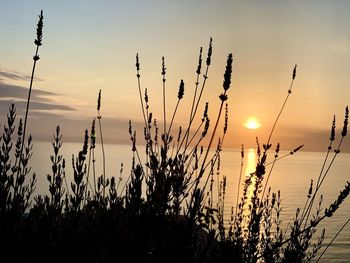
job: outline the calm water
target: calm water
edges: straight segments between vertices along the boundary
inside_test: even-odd
[[[326,153],[302,152],[296,154],[280,160],[275,166],[269,181],[272,191],[280,190],[282,198],[282,216],[284,225],[287,226],[290,221],[295,215],[296,208],[304,206],[311,178],[316,181]],[[323,209],[336,199],[339,192],[350,178],[350,154],[345,153],[341,153],[336,159],[320,191],[324,195]],[[225,208],[226,214],[228,219],[231,206],[235,204],[240,167],[240,152],[236,150],[225,149],[222,154],[221,161],[221,174],[227,175],[227,184]],[[123,178],[121,186],[125,183],[130,172],[131,156],[131,147],[126,145],[105,145],[107,172],[107,177],[114,176],[118,177],[121,163],[124,164]],[[36,193],[47,193],[47,188],[46,174],[50,172],[51,167],[48,153],[52,154],[52,148],[50,143],[44,142],[36,142],[34,145],[34,152],[31,164],[38,177]],[[335,242],[327,251],[325,256],[323,256],[321,262],[350,262],[350,225],[348,225],[338,237]],[[324,244],[330,241],[343,224],[350,216],[350,201],[346,200],[332,218],[328,219],[318,228],[315,237],[319,234],[321,229],[326,225],[326,235]],[[81,144],[71,143],[65,143],[62,148],[61,152],[66,160],[66,172],[69,182],[72,178],[71,158],[73,153],[76,155],[81,148]],[[256,158],[255,149],[246,150],[245,157],[244,174],[248,174],[254,170]],[[99,146],[96,150],[96,161],[97,175],[101,174],[102,154]]]

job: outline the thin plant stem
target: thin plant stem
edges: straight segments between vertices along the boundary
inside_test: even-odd
[[[166,130],[166,90],[165,92],[166,84],[166,77],[165,79],[166,70],[165,66],[164,57],[162,57],[162,81],[163,99],[163,116],[164,136],[167,137]],[[166,139],[165,141],[167,141]]]
[[[235,219],[236,221],[238,207],[239,197],[241,181],[243,171],[244,159],[244,149],[242,144],[241,157],[241,159],[240,170],[238,183],[236,200],[235,215]]]
[[[147,122],[146,116],[145,113],[143,101],[141,89],[141,84],[140,79],[141,75],[140,74],[139,62],[138,53],[136,56],[136,61],[137,75],[137,79],[138,85],[139,95],[142,111],[143,116],[145,124],[145,127],[148,127]]]
[[[263,201],[264,196],[267,185],[268,185],[269,179],[272,173],[272,171],[277,160],[277,155],[274,159],[274,160],[268,174],[264,187],[262,192],[261,199]]]
[[[179,105],[180,99],[178,99],[175,109],[173,113],[171,121],[169,127],[168,131],[167,133],[169,138],[171,130],[174,119],[175,116]]]
[[[26,106],[26,110],[25,114],[23,130],[22,139],[21,149],[19,159],[18,167],[18,171],[16,177],[16,185],[20,172],[20,167],[22,162],[24,146],[25,142],[26,129],[29,110],[29,107],[32,89],[35,71],[37,61],[40,59],[39,54],[38,56],[39,48],[42,44],[42,39],[43,33],[42,35],[43,21],[43,13],[42,9],[39,16],[39,20],[37,24],[37,37],[34,41],[34,42],[36,46],[36,50],[35,54],[33,58],[33,64],[31,76],[30,80],[30,84],[29,88],[27,101]]]
[[[92,152],[92,160],[93,174],[94,182],[94,186],[95,198],[97,193],[96,180],[96,176],[95,161],[96,163],[95,156],[95,152],[93,147]]]
[[[267,146],[269,145],[270,141],[276,126],[279,119],[282,113],[289,98],[292,92],[293,82],[294,84],[295,75],[296,65],[293,72],[293,75],[287,95],[280,110],[274,123],[271,131],[268,138],[267,142]]]
[[[316,195],[329,171],[333,164],[335,160],[335,159],[340,151],[339,150],[343,141],[344,137],[345,136],[342,136],[337,148],[335,151],[334,155],[327,168],[322,177],[320,173],[320,176],[318,177],[322,178],[317,185],[313,195],[307,208],[305,211],[305,213],[301,219],[301,225],[305,218],[304,226],[306,226],[306,224],[310,215],[314,200],[316,196]],[[323,168],[322,169],[323,171]]]
[[[337,237],[347,225],[350,221],[350,218],[349,218],[338,231],[336,234],[328,244],[324,250],[323,250],[321,254],[318,258],[316,262],[316,263],[319,262],[319,261],[325,253],[327,250],[332,244]]]
[[[194,190],[195,192],[198,187],[200,180],[204,173],[205,169],[204,167],[205,167],[206,160],[208,156],[213,140],[215,136],[215,135],[218,125],[221,115],[224,103],[224,101],[221,101],[221,103],[216,121],[208,146],[205,154],[204,157],[201,167],[199,171],[199,175],[198,175]],[[226,95],[226,89],[224,92],[224,95]],[[203,191],[205,191],[205,187],[204,186]],[[193,201],[192,199],[191,202]]]
[[[89,152],[88,162],[87,171],[86,181],[86,185],[89,185],[92,192],[93,190],[96,195],[95,188],[94,190],[89,180],[90,171],[91,161],[92,149],[94,149],[90,147]],[[85,201],[87,198],[87,191],[85,191]]]
[[[99,112],[98,114],[98,119],[99,127],[101,142],[102,153],[103,161],[103,184],[105,185],[106,179],[105,166],[105,153],[103,139],[102,129],[101,120],[101,116]],[[105,187],[104,185],[103,190],[103,197],[105,197]]]
[[[195,85],[195,90],[192,102],[192,106],[191,107],[189,123],[191,123],[192,119],[193,119],[194,107],[197,95],[197,92],[199,84],[199,79],[201,70],[202,58],[202,48],[200,48],[199,63],[196,73],[197,73]],[[189,130],[187,133],[187,130],[185,134],[186,139],[185,146],[187,143],[189,134]],[[207,75],[208,68],[208,64],[207,67],[206,73]],[[204,88],[202,85],[202,89]],[[205,79],[204,80],[205,82]]]
[[[193,114],[194,115],[190,116],[190,120],[187,128],[185,132],[185,134],[180,144],[179,149],[183,146],[182,145],[185,141],[186,140],[185,146],[186,146],[189,134],[191,127],[192,124],[195,116],[197,112],[198,106],[203,92],[206,82],[209,69],[209,65],[207,65],[205,73],[203,76],[204,79],[202,85],[199,96],[198,97],[195,108],[194,109]]]
[[[25,116],[24,121],[22,138],[21,153],[19,159],[18,170],[17,177],[17,179],[20,171],[19,167],[20,168],[23,156],[23,153],[25,141],[26,131],[28,115],[32,89],[35,71],[37,61],[38,60],[34,59],[32,70],[28,95],[26,106]],[[35,56],[33,57],[38,57],[39,45],[37,45],[36,48]]]

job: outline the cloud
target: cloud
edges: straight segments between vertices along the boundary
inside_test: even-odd
[[[18,71],[9,70],[2,68],[0,68],[0,79],[5,80],[13,80],[22,81],[26,81],[30,80],[30,76],[22,73],[16,72]],[[40,81],[41,79],[35,77],[36,82],[37,81]]]
[[[62,110],[69,111],[74,111],[75,109],[69,106],[49,103],[39,102],[35,101],[31,101],[30,104],[30,110],[35,112],[42,111]],[[17,114],[21,114],[24,113],[26,106],[27,101],[22,100],[20,101],[12,100],[14,101],[8,100],[4,100],[0,99],[0,112],[4,112],[8,111],[8,109],[11,103],[14,103],[17,109]]]
[[[37,89],[33,89],[31,94],[30,109],[30,116],[35,117],[50,118],[60,116],[52,111],[73,111],[77,110],[73,107],[62,104],[59,104],[52,99],[59,94],[53,92]],[[23,115],[25,111],[26,107],[27,100],[28,94],[28,88],[17,85],[10,84],[0,81],[0,112],[4,117],[8,111],[9,106],[14,103],[17,109],[17,115]]]
[[[15,99],[26,100],[28,95],[28,88],[26,88],[16,85],[8,84],[0,81],[0,99],[5,99],[3,98],[10,99],[8,98]],[[34,100],[39,100],[46,96],[54,96],[59,94],[57,94],[52,92],[40,90],[41,89],[33,89],[32,91],[31,98]]]

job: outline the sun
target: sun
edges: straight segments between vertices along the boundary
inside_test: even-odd
[[[257,129],[261,127],[261,123],[259,121],[256,117],[249,117],[244,124],[244,128],[245,127],[249,129]]]

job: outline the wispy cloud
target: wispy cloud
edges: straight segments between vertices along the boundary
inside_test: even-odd
[[[60,114],[56,111],[73,111],[77,110],[74,107],[63,104],[58,103],[54,98],[61,95],[53,92],[37,89],[33,89],[31,96],[30,108],[31,112],[30,116],[40,117],[44,117],[44,118],[57,116]],[[5,83],[0,80],[0,113],[5,116],[11,103],[14,103],[17,109],[17,114],[22,115],[25,110],[28,93],[28,88],[17,85]]]
[[[70,111],[74,111],[75,109],[69,106],[41,102],[33,101],[30,103],[30,107],[31,111],[46,111],[59,110]],[[17,114],[22,114],[25,110],[26,105],[26,101],[22,100],[21,101],[11,100],[4,100],[0,99],[0,112],[4,112],[8,111],[8,108],[11,103],[15,103],[15,105],[17,109]]]
[[[30,80],[30,76],[13,70],[10,70],[3,68],[0,67],[0,80],[11,80],[22,81],[26,81]],[[36,77],[35,78],[36,81],[40,81],[42,80]]]
[[[0,99],[5,99],[3,98],[10,99],[15,99],[24,100],[27,98],[28,94],[28,89],[17,85],[8,84],[1,81],[0,82]],[[38,89],[33,89],[31,97],[34,100],[39,100],[43,98],[45,96],[51,96],[58,95],[58,94],[51,92]]]

